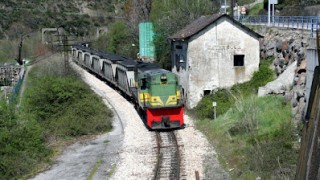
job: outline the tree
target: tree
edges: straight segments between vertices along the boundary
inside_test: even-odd
[[[155,37],[154,43],[155,42],[157,61],[163,67],[170,70],[170,63],[171,65],[170,56],[170,45],[168,42],[167,38],[181,29],[194,20],[203,15],[209,15],[213,13],[218,11],[218,2],[209,0],[154,0],[152,4],[151,21],[154,23]]]

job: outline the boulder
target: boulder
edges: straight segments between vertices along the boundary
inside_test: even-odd
[[[305,59],[301,61],[301,62],[295,71],[295,72],[299,74],[303,72],[306,72],[307,65],[307,61]]]
[[[267,85],[263,87],[259,87],[258,94],[258,96],[264,96],[268,94],[282,94],[286,91],[285,90],[291,89],[289,88],[292,87],[293,83],[296,66],[296,62],[290,65],[285,72],[281,74],[277,79],[273,81],[268,83]]]
[[[283,40],[282,43],[282,51],[288,50],[289,48],[288,44],[286,40]]]

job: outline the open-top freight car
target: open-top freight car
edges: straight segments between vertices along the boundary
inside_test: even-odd
[[[118,89],[127,97],[133,100],[136,108],[145,122],[146,126],[150,129],[172,129],[184,127],[183,111],[183,105],[180,93],[180,87],[178,78],[174,73],[160,68],[154,64],[141,62],[111,53],[100,52],[90,48],[85,43],[77,43],[72,46],[72,50],[73,60],[90,71],[103,79]]]

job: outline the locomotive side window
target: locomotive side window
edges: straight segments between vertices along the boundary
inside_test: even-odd
[[[182,46],[180,45],[176,45],[176,49],[182,49]]]
[[[180,61],[180,57],[177,53],[175,56],[175,63],[177,71],[178,73],[180,69],[179,59]]]
[[[147,83],[146,78],[142,78],[144,79],[141,79],[141,90],[145,90],[147,87]]]
[[[236,67],[240,67],[244,66],[244,55],[234,55],[234,66]]]

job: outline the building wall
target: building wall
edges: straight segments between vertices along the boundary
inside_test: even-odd
[[[242,28],[235,25],[227,18],[222,18],[191,38],[188,43],[187,56],[187,69],[177,72],[175,68],[172,70],[179,74],[181,83],[184,88],[188,98],[186,104],[188,108],[194,108],[204,95],[204,91],[209,92],[220,87],[229,87],[237,83],[241,83],[250,80],[254,71],[258,70],[259,64],[259,42],[258,38],[252,36]],[[234,65],[234,55],[244,55],[244,66],[236,67]]]

